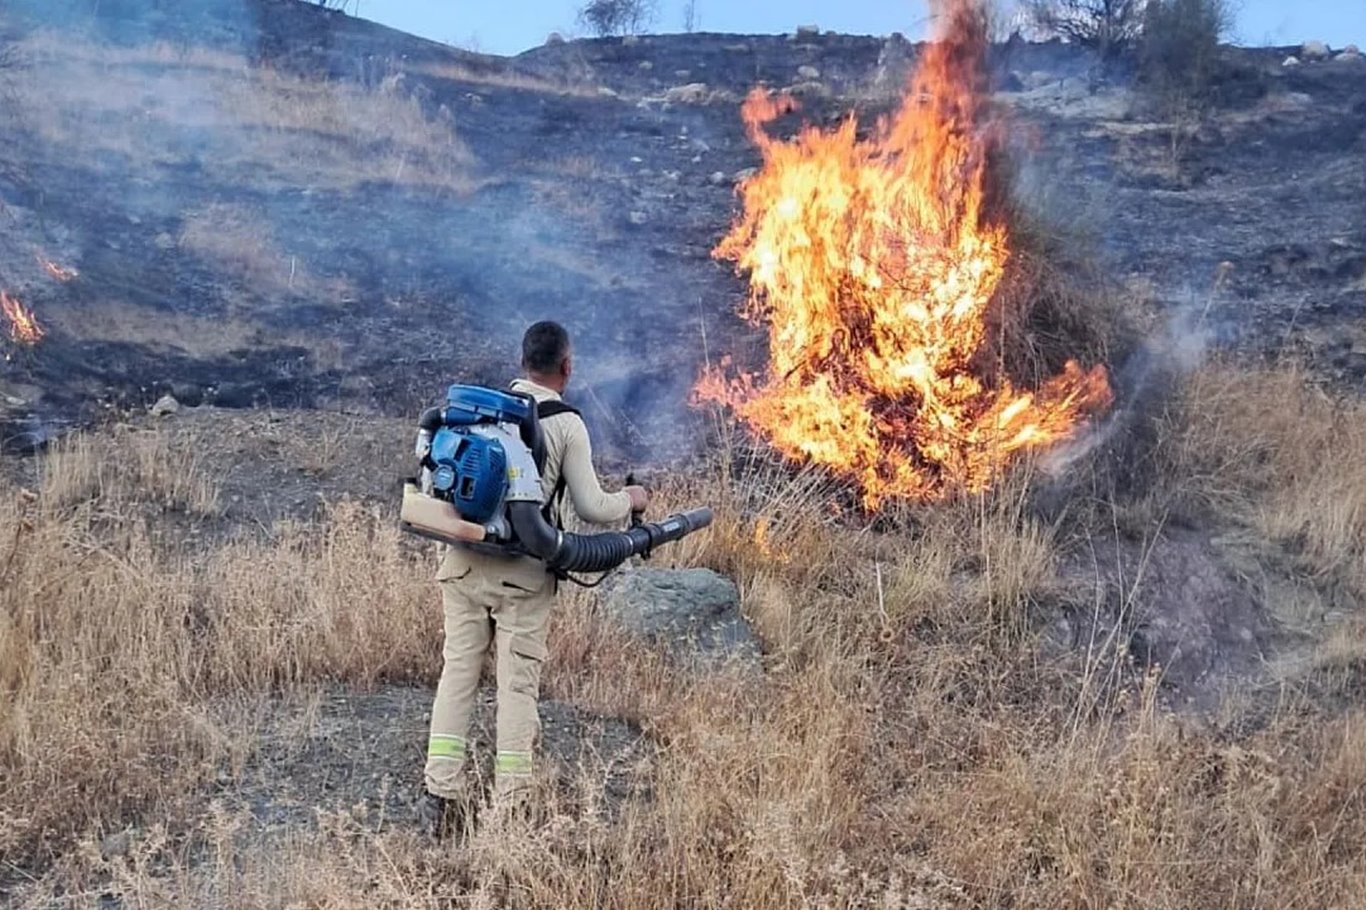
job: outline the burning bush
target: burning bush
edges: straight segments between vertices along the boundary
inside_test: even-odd
[[[714,252],[750,272],[749,319],[770,325],[768,376],[708,372],[697,385],[698,399],[726,404],[786,456],[825,467],[857,483],[868,508],[889,498],[932,499],[956,490],[979,491],[989,486],[1017,454],[1063,440],[1112,399],[1105,369],[1068,359],[1047,377],[1011,375],[1006,349],[1020,342],[999,337],[1028,318],[1029,299],[1017,296],[1008,314],[998,293],[1012,256],[1010,225],[992,166],[1000,134],[987,117],[984,72],[987,21],[975,3],[957,0],[944,6],[945,34],[926,51],[896,116],[878,122],[872,138],[860,141],[853,117],[831,133],[807,127],[791,144],[772,139],[763,128],[796,108],[796,101],[755,90],[742,108],[751,138],[764,155],[764,167],[742,187],[746,213]]]

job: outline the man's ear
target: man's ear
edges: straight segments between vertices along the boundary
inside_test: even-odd
[[[561,364],[560,371],[561,375],[566,379],[570,378],[572,371],[572,355],[566,355]]]

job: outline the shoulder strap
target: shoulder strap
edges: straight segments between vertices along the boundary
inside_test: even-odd
[[[566,489],[567,484],[563,470],[561,470],[554,489],[544,506],[542,511],[548,522],[559,530],[560,526],[556,512]],[[580,412],[575,408],[560,400],[551,399],[537,402],[537,420],[544,420],[557,415],[569,413],[577,416],[581,416]]]
[[[538,418],[543,420],[553,416],[566,413],[571,413],[581,417],[580,411],[568,404],[560,400],[551,399],[538,402],[537,407],[537,414]]]

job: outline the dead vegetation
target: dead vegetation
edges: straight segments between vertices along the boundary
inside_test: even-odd
[[[355,298],[355,291],[346,280],[316,276],[311,270],[306,259],[280,248],[266,213],[247,206],[217,203],[198,211],[185,213],[178,242],[179,250],[205,260],[222,273],[242,283],[254,293],[264,296],[292,294],[334,301]]]
[[[1171,713],[1160,700],[1161,668],[1135,666],[1130,684],[1103,686],[1037,650],[1039,625],[1076,586],[1056,572],[1074,539],[1034,510],[1028,466],[992,494],[906,513],[876,529],[853,526],[829,509],[831,486],[728,447],[711,479],[677,479],[665,501],[714,501],[718,523],[666,557],[732,573],[767,648],[765,677],[696,674],[624,637],[594,609],[593,595],[575,592],[555,617],[545,696],[638,724],[656,745],[646,792],[610,799],[605,790],[611,756],[585,756],[580,767],[542,781],[549,822],[532,829],[492,820],[465,850],[423,844],[401,819],[364,817],[342,803],[320,806],[316,825],[263,836],[250,816],[205,801],[206,783],[235,779],[251,761],[264,706],[284,697],[305,705],[318,684],[433,683],[440,635],[426,549],[400,538],[387,511],[339,501],[315,524],[285,523],[248,536],[209,537],[217,496],[177,436],[128,429],[76,439],[48,455],[35,490],[5,485],[0,503],[0,844],[16,906],[49,906],[56,894],[119,894],[126,903],[220,906],[427,906],[450,901],[513,906],[965,906],[1246,907],[1351,906],[1366,884],[1366,753],[1360,709],[1315,699],[1359,685],[1361,625],[1344,621],[1303,675],[1246,719],[1202,721]],[[1362,596],[1366,442],[1360,405],[1331,399],[1294,371],[1210,366],[1193,373],[1154,417],[1161,482],[1148,503],[1114,502],[1262,537],[1268,565],[1312,582],[1325,607],[1354,612]],[[1105,645],[1126,661],[1121,639]]]
[[[449,109],[429,112],[399,76],[380,80],[371,88],[351,81],[306,79],[226,52],[193,46],[178,47],[164,43],[138,48],[110,47],[41,31],[26,38],[20,49],[29,64],[15,90],[20,125],[54,148],[111,154],[136,171],[169,167],[203,167],[220,177],[263,186],[275,183],[345,189],[378,183],[466,193],[474,184],[472,156],[460,138]]]

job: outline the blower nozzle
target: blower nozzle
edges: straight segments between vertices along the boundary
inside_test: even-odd
[[[605,572],[623,563],[633,556],[648,556],[656,546],[678,540],[711,524],[714,516],[710,507],[701,507],[671,515],[657,522],[640,522],[625,530],[583,535],[559,531],[547,523],[538,506],[532,503],[510,503],[509,510],[512,526],[523,547],[534,556],[544,560],[551,569],[563,572]]]

